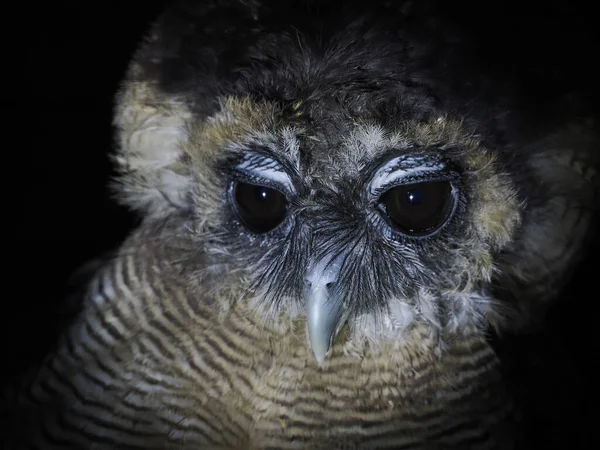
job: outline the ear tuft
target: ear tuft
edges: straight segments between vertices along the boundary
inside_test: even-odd
[[[183,149],[188,140],[192,114],[184,102],[159,90],[155,83],[135,80],[132,75],[136,69],[135,64],[130,71],[130,76],[117,96],[117,105],[114,118],[114,124],[117,130],[117,151],[113,158],[119,174],[114,185],[119,201],[146,216],[163,217],[172,214],[174,210],[187,208],[187,195],[190,182],[190,178],[182,162]]]

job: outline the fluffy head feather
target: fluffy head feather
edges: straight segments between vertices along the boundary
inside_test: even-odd
[[[346,254],[335,291],[349,311],[346,318],[350,336],[371,341],[401,339],[403,330],[416,322],[429,324],[433,332],[450,334],[502,325],[505,318],[528,320],[527,314],[510,316],[511,310],[525,313],[549,296],[583,240],[590,221],[596,175],[581,168],[595,165],[593,125],[581,122],[550,134],[524,138],[516,132],[505,85],[468,77],[475,63],[467,58],[458,32],[438,20],[422,20],[419,11],[385,2],[369,16],[349,5],[341,10],[328,8],[329,2],[300,4],[284,10],[275,2],[229,1],[228,27],[212,20],[212,3],[190,6],[186,1],[172,8],[157,23],[138,52],[118,100],[115,122],[119,131],[119,150],[115,159],[122,172],[117,190],[124,202],[144,213],[147,225],[171,217],[180,222],[179,237],[188,242],[184,257],[194,273],[214,288],[224,310],[237,301],[248,302],[267,320],[303,317],[305,276],[313,263],[330,255]],[[373,206],[376,198],[370,190],[374,174],[396,157],[405,163],[416,158],[441,166],[440,173],[456,185],[456,207],[451,219],[440,231],[427,238],[408,238],[392,233]],[[237,217],[227,194],[239,164],[252,164],[253,157],[270,161],[288,184],[290,207],[284,223],[274,231],[259,236],[248,231]],[[458,81],[469,78],[476,88]],[[319,17],[329,28],[318,28]]]

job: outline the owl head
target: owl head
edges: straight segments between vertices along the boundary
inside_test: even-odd
[[[446,337],[527,323],[556,290],[582,242],[590,222],[595,183],[593,123],[568,123],[540,133],[518,134],[514,122],[522,119],[510,109],[517,104],[504,82],[490,83],[474,60],[465,59],[469,45],[453,27],[386,1],[372,7],[369,14],[328,2],[295,2],[228,2],[224,4],[177,2],[158,20],[136,54],[118,96],[115,117],[119,147],[114,159],[121,173],[115,186],[121,201],[143,214],[145,228],[168,220],[189,267],[190,282],[198,286],[198,302],[210,295],[224,310],[242,302],[266,320],[306,320],[308,343],[319,363],[344,328],[352,338],[373,343],[402,339],[404,331],[416,324],[426,324],[433,332]]]

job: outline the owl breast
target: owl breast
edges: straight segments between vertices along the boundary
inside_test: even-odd
[[[498,374],[497,358],[487,342],[476,335],[452,343],[442,352],[435,351],[439,344],[428,329],[416,327],[407,332],[405,345],[390,343],[379,348],[342,338],[323,364],[318,365],[307,344],[306,323],[300,319],[279,322],[279,326],[271,326],[243,303],[223,312],[210,297],[202,297],[181,279],[177,266],[165,263],[165,253],[139,244],[99,272],[86,299],[84,312],[63,340],[59,352],[47,362],[29,388],[28,405],[45,414],[41,422],[36,414],[25,417],[38,425],[37,441],[44,449],[65,441],[89,448],[220,448],[224,449],[309,448],[501,448],[510,405]]]

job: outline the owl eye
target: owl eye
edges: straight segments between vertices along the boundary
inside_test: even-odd
[[[236,182],[233,188],[233,195],[237,212],[241,220],[247,228],[256,233],[265,233],[277,227],[284,220],[287,210],[287,200],[285,195],[279,191],[269,187],[240,182]]]
[[[380,208],[390,224],[402,233],[417,236],[430,234],[443,225],[451,214],[454,200],[451,183],[447,181],[425,182],[394,187],[385,192],[380,199]]]

